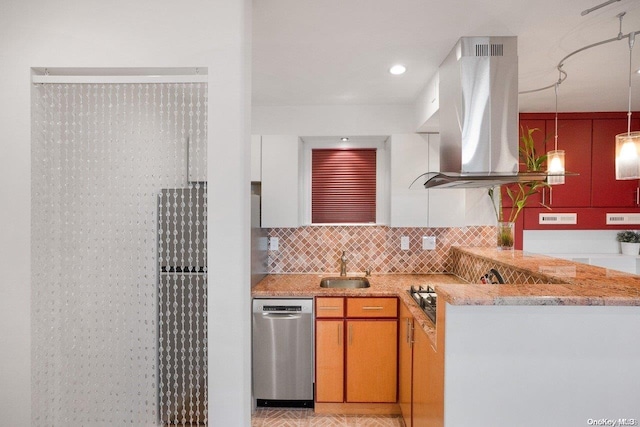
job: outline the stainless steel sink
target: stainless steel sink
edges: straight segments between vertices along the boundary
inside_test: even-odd
[[[328,277],[322,279],[320,283],[320,287],[327,288],[341,288],[346,289],[367,288],[371,286],[367,278],[363,277]]]

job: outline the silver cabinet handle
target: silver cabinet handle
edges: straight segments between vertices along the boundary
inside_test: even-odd
[[[414,343],[415,343],[414,336],[415,325],[412,322],[410,336],[410,341],[409,345],[411,348]]]
[[[410,325],[410,321],[408,317],[406,320],[406,341],[409,345],[410,341],[410,330],[409,332]]]
[[[542,205],[546,205],[546,188],[543,188],[542,191]]]
[[[553,188],[550,188],[549,191],[549,204],[550,206],[553,205]]]
[[[349,326],[349,345],[352,345],[353,339],[353,326],[351,323]]]
[[[321,307],[316,307],[320,310],[338,310],[342,307],[334,306],[319,306]]]
[[[338,326],[338,346],[341,346],[342,344],[342,337],[341,339],[342,333],[342,324],[339,323],[337,326]]]
[[[365,310],[383,310],[384,307],[380,306],[363,306],[362,309]]]
[[[636,204],[637,206],[640,205],[640,188],[636,188]]]

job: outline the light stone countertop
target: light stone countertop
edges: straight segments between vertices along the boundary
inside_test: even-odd
[[[425,289],[428,284],[434,287],[447,284],[451,286],[458,286],[465,281],[455,276],[447,274],[373,274],[369,279],[370,287],[359,289],[341,289],[321,288],[319,284],[322,277],[338,277],[338,274],[326,273],[328,274],[282,274],[268,275],[252,288],[252,297],[256,298],[265,297],[314,297],[318,296],[339,297],[377,297],[392,296],[397,297],[405,304],[431,340],[435,343],[435,326],[413,300],[407,292],[412,285],[416,287],[422,285]]]
[[[600,306],[604,305],[627,306],[640,306],[640,276],[540,255],[528,254],[521,251],[500,251],[494,248],[457,248],[452,249],[492,262],[498,267],[509,267],[549,277],[551,282],[564,282],[559,284],[505,284],[499,285],[469,284],[459,277],[449,274],[373,274],[369,279],[371,288],[355,289],[339,289],[323,288],[319,286],[321,278],[339,276],[335,273],[317,274],[276,274],[267,276],[252,288],[253,298],[268,297],[307,297],[326,296],[357,297],[396,296],[405,304],[431,340],[435,343],[435,327],[406,291],[412,286],[429,285],[435,288],[438,298],[438,305],[448,302],[453,305],[579,305]]]

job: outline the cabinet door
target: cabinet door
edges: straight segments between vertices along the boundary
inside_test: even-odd
[[[637,198],[638,180],[615,180],[615,136],[627,131],[627,119],[594,119],[593,123],[592,186],[592,206],[597,207],[638,207]],[[631,129],[638,129],[640,125],[640,120],[634,118]]]
[[[413,427],[442,427],[444,424],[444,374],[443,365],[436,360],[438,356],[425,332],[420,328],[414,329],[413,368]]]
[[[347,402],[365,402],[378,403],[383,402],[392,403],[396,402],[397,374],[397,320],[347,320],[347,367],[346,371],[347,381],[346,392]]]
[[[551,207],[588,207],[591,203],[591,146],[592,120],[584,119],[568,120],[558,120],[558,149],[565,151],[565,171],[579,173],[579,176],[566,177],[565,184],[553,186],[545,191],[544,203]],[[550,136],[546,143],[547,151],[554,149],[554,129],[555,125],[553,120],[548,120],[546,127]]]
[[[465,226],[466,214],[466,190],[462,189],[435,189],[426,190],[428,194],[428,227],[461,227]],[[451,171],[441,170],[440,161],[440,134],[429,134],[429,172],[453,172]]]
[[[344,322],[341,320],[316,320],[316,402],[343,402],[344,392]]]
[[[404,303],[400,305],[400,335],[398,341],[398,361],[399,367],[398,371],[399,375],[398,382],[398,401],[404,421],[406,427],[412,427],[412,407],[411,403],[412,399],[412,339],[413,317]]]
[[[285,135],[262,135],[262,182],[261,186],[262,196],[262,219],[261,223],[263,228],[288,228],[300,226],[299,211],[299,192],[298,188],[299,176],[299,144],[297,136]]]
[[[429,165],[429,147],[426,135],[409,134],[405,135],[391,135],[390,149],[390,227],[428,227],[428,191],[418,187],[409,189],[410,184],[420,175],[428,171]]]
[[[251,135],[251,164],[250,173],[252,182],[261,182],[261,164],[262,158],[261,143],[261,135]]]

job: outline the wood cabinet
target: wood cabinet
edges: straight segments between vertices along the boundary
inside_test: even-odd
[[[544,191],[543,203],[550,207],[585,207],[591,205],[591,177],[592,147],[591,141],[592,125],[592,119],[563,119],[558,121],[558,149],[565,151],[565,170],[580,174],[576,176],[567,177],[563,185],[554,185]],[[546,142],[546,148],[547,152],[554,149],[555,120],[547,120],[546,129],[549,136]]]
[[[615,180],[615,136],[627,131],[627,119],[594,119],[593,124],[593,140],[592,145],[593,153],[592,174],[593,178],[592,183],[592,207],[638,207],[639,203],[638,196],[638,180]],[[635,118],[632,122],[632,130],[640,128],[640,120]]]
[[[444,364],[442,352],[438,353],[433,344],[423,329],[413,317],[406,306],[402,304],[400,308],[400,334],[398,346],[399,361],[398,396],[398,401],[404,421],[406,427],[442,427],[444,418]]]
[[[399,327],[400,333],[398,341],[398,401],[404,421],[406,427],[412,427],[412,384],[413,354],[412,337],[414,320],[412,315],[405,304],[400,304],[399,321]]]
[[[397,384],[397,298],[359,297],[350,298],[318,297],[316,301],[316,402],[327,403],[395,403]],[[346,317],[337,318],[343,315],[342,307],[346,306]]]
[[[444,372],[443,365],[437,361],[439,356],[427,335],[421,328],[414,328],[413,338],[413,427],[442,427],[444,417]]]
[[[523,228],[528,230],[615,229],[629,228],[630,224],[608,225],[606,217],[608,213],[640,213],[638,180],[621,181],[615,180],[615,135],[627,131],[626,113],[605,112],[603,113],[560,113],[558,123],[558,149],[564,150],[566,155],[566,170],[580,175],[566,177],[565,184],[553,186],[543,189],[541,198],[534,196],[530,197],[525,212],[521,215]],[[520,115],[520,126],[544,129],[544,150],[548,151],[554,148],[554,139],[555,125],[554,114],[544,113],[524,113]],[[540,225],[539,213],[549,214],[560,213],[577,214],[577,225],[561,222],[548,222]],[[517,225],[516,248],[521,248],[517,242],[523,239],[521,230]],[[640,128],[640,119],[632,119],[632,130]],[[536,149],[540,146],[539,135],[536,141]],[[547,209],[538,202],[542,203],[552,210]]]
[[[323,402],[344,402],[344,341],[343,337],[344,323],[342,320],[316,320],[316,401]]]
[[[346,402],[396,402],[397,364],[397,353],[396,349],[397,337],[397,320],[347,320],[346,375]]]

